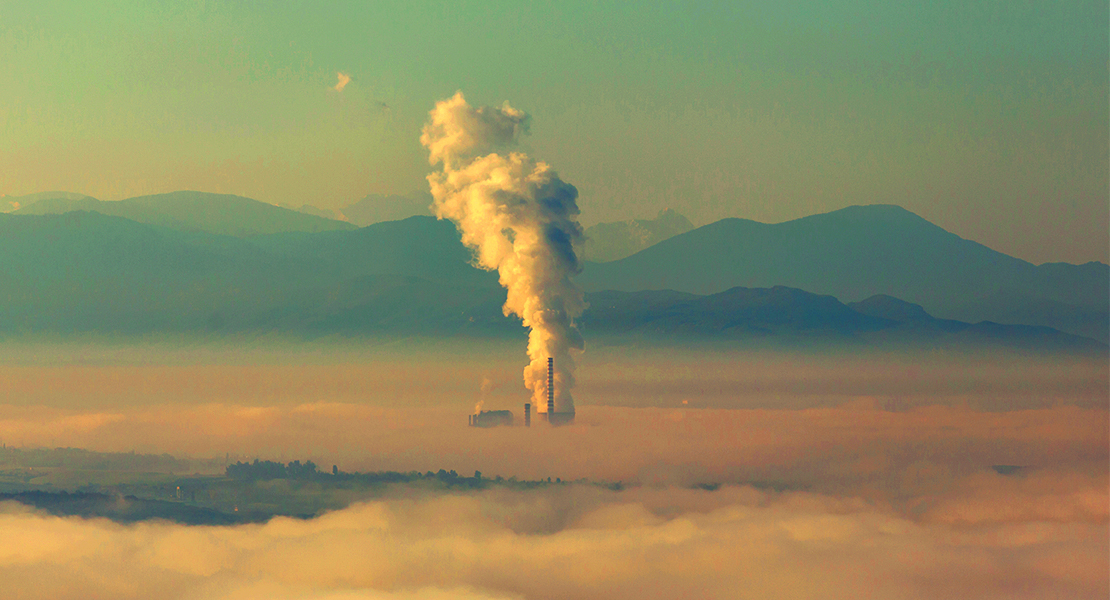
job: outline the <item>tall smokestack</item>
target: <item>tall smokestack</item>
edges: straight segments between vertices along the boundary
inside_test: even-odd
[[[555,412],[554,401],[554,361],[553,357],[548,357],[547,362],[548,371],[547,384],[547,411],[550,419]]]
[[[524,403],[524,423],[525,427],[530,427],[531,413],[531,403]]]
[[[537,409],[546,398],[550,414],[554,386],[544,384],[544,358],[558,358],[557,380],[559,413],[573,413],[574,356],[583,350],[583,341],[575,323],[586,308],[583,293],[570,279],[582,269],[576,252],[585,238],[578,221],[577,188],[561,180],[550,166],[514,149],[520,136],[528,130],[528,115],[506,104],[500,107],[471,107],[461,93],[437,103],[422,131],[421,142],[429,151],[429,163],[442,169],[428,176],[436,217],[454,222],[464,243],[473,253],[474,267],[498,271],[500,283],[508,290],[503,313],[518,316],[530,331],[527,351],[530,361],[522,376]]]

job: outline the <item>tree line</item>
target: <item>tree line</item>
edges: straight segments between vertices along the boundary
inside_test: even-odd
[[[285,464],[273,461],[261,461],[256,459],[252,462],[237,462],[226,467],[225,473],[228,478],[240,481],[263,481],[279,479],[335,483],[348,481],[371,484],[378,483],[410,483],[420,481],[434,481],[450,486],[473,488],[484,488],[491,484],[505,484],[531,487],[555,483],[562,484],[562,480],[557,478],[553,481],[549,478],[536,481],[519,481],[515,476],[507,479],[498,476],[491,478],[484,478],[479,470],[470,477],[460,475],[454,470],[396,472],[390,471],[371,472],[365,473],[340,471],[334,464],[330,472],[319,470],[317,465],[310,460],[302,463],[298,459]]]

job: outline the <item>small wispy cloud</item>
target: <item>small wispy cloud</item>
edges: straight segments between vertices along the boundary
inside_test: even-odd
[[[338,83],[332,88],[337,92],[341,92],[345,87],[351,80],[350,76],[342,72],[337,72]]]

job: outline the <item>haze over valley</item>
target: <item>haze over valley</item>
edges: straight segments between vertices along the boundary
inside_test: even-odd
[[[9,293],[0,316],[0,330],[10,335],[32,332],[290,332],[307,335],[346,334],[513,335],[520,328],[501,314],[497,278],[474,268],[452,225],[421,216],[359,228],[242,198],[184,192],[117,202],[42,200],[0,218],[0,245],[10,258],[0,271]],[[1031,349],[1043,339],[1046,349],[1104,347],[1110,327],[1106,300],[1110,295],[1110,269],[1104,263],[1031,265],[951,234],[896,206],[859,206],[773,226],[732,218],[670,237],[623,259],[606,263],[586,262],[577,279],[597,308],[583,315],[583,325],[598,333],[679,332],[737,339],[774,337],[783,332],[867,336],[914,341],[932,330],[941,346],[982,321],[1017,327],[979,327]],[[817,306],[811,294],[830,295],[847,306],[838,317]],[[728,290],[782,286],[810,293],[755,295]],[[894,313],[892,305],[920,305],[916,318]],[[764,322],[745,312],[754,301],[764,305]],[[615,315],[609,310],[627,298],[637,300]],[[684,316],[660,320],[660,313],[679,308]],[[927,317],[963,322],[936,326]],[[919,320],[914,330],[897,324]]]
[[[775,226],[728,219],[671,236],[617,261],[585,263],[577,279],[589,290],[579,326],[589,345],[577,359],[576,423],[562,428],[521,428],[523,327],[502,311],[505,293],[494,274],[476,269],[453,224],[422,215],[360,227],[237,197],[185,192],[116,203],[44,200],[0,217],[3,346],[0,350],[0,437],[6,449],[0,469],[0,523],[27,543],[93,536],[109,554],[74,545],[59,564],[46,553],[18,551],[6,571],[36,585],[15,587],[23,597],[62,597],[88,584],[80,569],[139,574],[126,589],[107,579],[98,589],[133,598],[176,581],[219,587],[212,598],[289,592],[305,597],[336,591],[324,568],[295,572],[247,566],[258,560],[305,562],[304,545],[327,557],[350,544],[379,551],[340,570],[345,586],[379,590],[374,597],[591,597],[603,588],[613,597],[662,598],[695,585],[717,598],[753,581],[766,590],[812,569],[845,569],[854,561],[888,575],[879,593],[926,598],[937,589],[965,589],[980,571],[953,569],[946,558],[957,552],[973,563],[987,557],[1039,575],[1035,587],[1097,598],[1105,586],[1100,559],[1106,547],[1107,347],[1096,334],[1107,313],[1094,298],[1107,286],[1106,264],[1033,266],[947,233],[897,206],[859,206]],[[600,573],[569,578],[499,576],[511,553],[530,555],[520,572],[553,569],[552,553],[632,571],[638,584]],[[480,430],[463,425],[472,408],[512,410],[515,426]],[[451,541],[461,528],[504,549],[469,558]],[[711,566],[719,554],[754,562],[779,557],[763,574]],[[393,538],[441,548],[447,563],[416,553],[395,553]],[[965,321],[935,315],[972,305],[1003,322]],[[612,554],[616,540],[659,554],[658,560]],[[901,544],[914,549],[919,575],[903,579]],[[1068,576],[1025,554],[1070,557]],[[199,525],[220,527],[223,551],[192,532]],[[608,227],[619,246],[644,222]],[[144,557],[150,543],[175,557],[170,564]],[[863,549],[878,535],[890,560]],[[168,550],[185,535],[193,551]],[[816,554],[812,565],[793,559],[798,553]],[[845,579],[844,598],[860,591]]]
[[[1104,0],[1052,3],[874,1],[701,3],[309,2],[14,0],[0,3],[0,542],[0,588],[5,599],[335,600],[1024,599],[1110,597],[1110,7]]]

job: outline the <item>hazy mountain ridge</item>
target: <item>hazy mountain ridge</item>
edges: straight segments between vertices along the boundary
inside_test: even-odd
[[[892,322],[855,312],[830,296],[821,296],[782,286],[773,288],[735,288],[713,295],[681,295],[669,290],[625,293],[612,291],[592,293],[588,297],[592,306],[583,319],[583,326],[610,332],[646,332],[671,335],[705,335],[726,337],[766,336],[790,333],[849,335],[864,331],[877,330],[889,326]]]
[[[137,222],[185,231],[245,237],[290,231],[315,232],[342,229],[355,229],[354,225],[272,205],[239,196],[188,191],[136,197],[118,201],[103,201],[92,198],[49,197],[21,207],[14,214],[31,215],[62,214],[73,211],[87,211],[126,218]]]
[[[115,331],[127,333],[161,329],[189,329],[204,324],[216,305],[230,311],[246,302],[248,310],[258,297],[274,291],[276,280],[271,258],[249,243],[235,237],[183,232],[92,212],[77,211],[59,215],[28,216],[0,215],[0,288],[7,292],[0,297],[0,329],[27,331]]]
[[[406,219],[413,216],[432,216],[431,206],[433,202],[431,195],[425,191],[419,191],[407,195],[389,194],[369,194],[361,199],[336,209],[321,208],[310,204],[304,204],[298,207],[290,205],[282,206],[300,212],[325,218],[347,222],[359,227],[363,227],[382,222]]]
[[[413,222],[386,223],[362,230],[312,234],[290,233],[246,239],[187,232],[143,224],[94,212],[67,212],[65,215],[0,215],[0,332],[282,331],[343,330],[346,324],[362,323],[361,331],[405,328],[368,316],[349,316],[351,305],[362,305],[373,315],[399,298],[408,298],[399,306],[424,320],[408,324],[411,330],[443,319],[436,316],[444,311],[455,311],[459,302],[486,302],[490,293],[502,293],[494,314],[501,320],[500,305],[503,295],[493,274],[469,266],[470,253],[458,241],[451,223],[425,218]],[[412,274],[436,280],[434,292],[427,288],[433,284]],[[457,291],[474,288],[480,292],[458,294]],[[470,323],[468,315],[459,319],[461,325]]]
[[[598,262],[611,261],[626,257],[666,239],[693,229],[693,224],[684,216],[671,209],[661,210],[655,219],[632,219],[618,222],[598,223],[585,229],[586,240],[583,252],[584,258]],[[321,208],[307,204],[297,207],[286,207],[300,212],[326,218],[349,222],[360,227],[391,221],[403,220],[415,216],[432,216],[433,198],[426,191],[405,195],[392,195],[370,194],[358,201],[335,210]]]
[[[312,260],[322,268],[341,276],[380,275],[388,274],[419,277],[454,284],[481,284],[496,285],[497,275],[470,266],[472,254],[459,242],[457,230],[451,222],[427,217],[412,217],[399,221],[387,221],[353,231],[337,231],[312,234],[296,232],[260,236],[251,240],[255,247],[288,261]]]
[[[599,223],[585,229],[586,241],[584,255],[585,260],[596,262],[607,262],[624,258],[674,236],[692,230],[695,226],[685,217],[670,208],[659,212],[655,219],[633,219],[619,222]]]
[[[43,201],[60,200],[77,201],[85,199],[92,199],[92,197],[82,194],[72,192],[60,191],[48,191],[16,196],[6,196],[0,197],[0,213],[13,212],[23,207],[28,206]]]
[[[11,333],[58,332],[134,333],[160,331],[233,333],[275,331],[303,334],[488,335],[524,335],[518,321],[502,316],[503,293],[495,274],[471,267],[471,253],[462,246],[452,223],[421,216],[348,231],[288,232],[243,238],[178,230],[85,211],[60,215],[0,215],[0,331]],[[1085,340],[1044,328],[979,324],[933,318],[923,307],[894,298],[876,297],[846,306],[834,297],[783,286],[760,288],[734,287],[720,294],[700,295],[677,291],[593,292],[586,297],[591,306],[581,321],[587,335],[651,335],[704,337],[736,340],[765,338],[826,339],[866,343],[905,340],[926,343],[954,344],[979,338],[1012,346],[1035,346],[1028,339],[1042,340],[1047,347],[1092,348]]]
[[[431,195],[424,191],[406,195],[389,194],[391,195],[370,194],[356,202],[345,206],[337,211],[340,217],[361,227],[383,222],[401,220],[414,216],[429,216],[433,214],[430,208],[433,202]]]
[[[983,322],[975,324],[934,318],[920,306],[887,296],[876,296],[857,303],[845,304],[831,296],[813,294],[799,289],[777,286],[772,288],[735,288],[715,294],[702,296],[667,290],[631,292],[606,291],[587,294],[591,309],[581,318],[584,332],[678,341],[694,338],[745,341],[763,341],[810,344],[815,342],[856,345],[877,344],[906,344],[930,347],[962,347],[990,345],[1029,350],[1071,350],[1105,352],[1106,345],[1091,339],[1060,332],[1051,328]]]
[[[859,313],[895,322],[896,326],[889,329],[890,333],[902,339],[910,337],[937,342],[962,343],[995,343],[1020,347],[1049,349],[1056,348],[1085,347],[1093,350],[1107,347],[1103,343],[1087,338],[1065,333],[1049,327],[1017,324],[1003,324],[990,321],[982,321],[974,324],[950,319],[938,319],[927,313],[922,306],[884,295],[877,295],[859,302],[846,304]]]
[[[1005,320],[1010,315],[1030,324],[1051,326],[1106,341],[1110,324],[1110,267],[1101,263],[1070,265],[1058,263],[1036,266],[961,238],[896,205],[856,206],[773,225],[740,219],[726,219],[683,233],[614,263],[588,263],[578,281],[587,291],[669,289],[708,295],[735,287],[794,287],[853,301],[884,293],[922,305],[935,314],[964,321]]]

